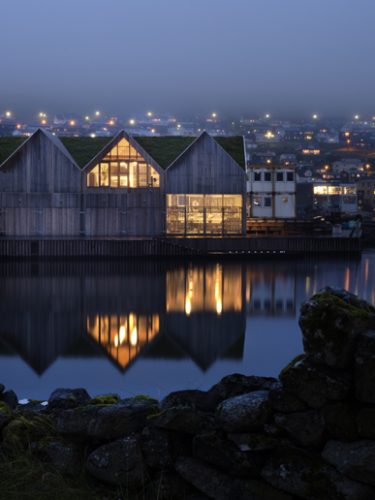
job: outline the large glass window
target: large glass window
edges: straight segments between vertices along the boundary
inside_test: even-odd
[[[96,165],[87,175],[87,186],[90,187],[131,188],[148,188],[146,187],[156,188],[160,187],[160,175],[137,151],[124,137],[120,142],[109,151],[101,161],[100,164]]]
[[[195,194],[179,194],[173,195],[167,195],[167,234],[192,235],[203,235],[242,234],[242,195],[229,195],[215,194],[211,195]]]

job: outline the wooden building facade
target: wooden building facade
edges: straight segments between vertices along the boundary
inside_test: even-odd
[[[183,152],[169,165],[162,167],[148,151],[133,137],[122,131],[113,138],[81,168],[59,138],[40,128],[0,165],[0,235],[4,237],[78,237],[97,238],[118,237],[206,236],[245,235],[246,175],[244,170],[222,146],[205,132],[193,140]]]

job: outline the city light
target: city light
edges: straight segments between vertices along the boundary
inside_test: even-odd
[[[108,125],[113,126],[115,125],[115,120],[113,119],[108,120]]]
[[[153,115],[154,114],[150,111],[147,112],[147,117],[152,117]]]
[[[265,138],[269,139],[273,139],[275,136],[273,132],[271,131],[267,131],[265,134]]]
[[[71,126],[75,126],[76,125],[76,121],[73,119],[71,120],[69,120],[69,125]]]
[[[265,118],[268,119],[272,118],[271,117],[271,116],[268,112],[266,115],[265,113]]]
[[[354,119],[357,120],[361,119],[360,118],[360,115],[356,114],[355,116],[354,114]]]
[[[22,125],[18,123],[16,126],[16,130],[17,128],[18,130],[22,128]]]
[[[44,117],[41,121],[41,125],[47,125],[47,121]]]
[[[129,124],[133,126],[134,124],[135,126],[136,121],[135,123],[135,119],[129,119]]]
[[[95,133],[91,133],[90,136],[92,138],[96,138],[96,134]]]
[[[177,124],[177,129],[181,129],[181,124]]]
[[[11,118],[12,116],[12,112],[8,110],[6,111],[5,112],[5,117],[7,118]]]
[[[215,119],[217,118],[217,113],[215,112],[214,111],[211,115],[212,118]]]
[[[96,111],[95,112],[95,116],[99,117],[101,114],[102,113],[98,110]]]
[[[89,121],[90,120],[90,116],[86,115],[85,117],[85,121]]]
[[[153,128],[151,130],[152,135],[153,134],[157,131]]]
[[[47,114],[44,112],[39,112],[38,116],[40,117],[38,118],[47,118]]]
[[[315,121],[316,120],[319,118],[318,113],[317,115],[316,113],[312,115],[312,117]]]

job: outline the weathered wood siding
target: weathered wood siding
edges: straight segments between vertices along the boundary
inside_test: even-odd
[[[166,170],[166,193],[175,193],[218,194],[241,194],[245,197],[246,191],[246,176],[245,172],[214,139],[204,132],[179,159]]]
[[[84,214],[84,223],[83,234],[87,236],[159,236],[164,234],[165,220],[164,196],[159,188],[145,188],[124,190],[96,188],[86,190],[83,199],[82,213]]]
[[[46,133],[39,130],[0,168],[0,234],[7,236],[72,236],[79,235],[81,171]]]

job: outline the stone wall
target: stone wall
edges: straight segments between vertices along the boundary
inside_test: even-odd
[[[112,488],[119,485],[127,498],[181,499],[286,500],[296,498],[319,500],[353,499],[370,500],[375,498],[375,308],[347,292],[328,288],[318,293],[302,306],[300,320],[305,352],[283,369],[278,379],[235,374],[226,377],[208,391],[189,390],[172,393],[160,402],[144,396],[120,400],[116,394],[91,398],[84,389],[58,389],[50,397],[47,403],[31,402],[19,406],[15,394],[0,387],[1,460],[17,452],[33,455],[61,474],[74,477],[84,474]]]

